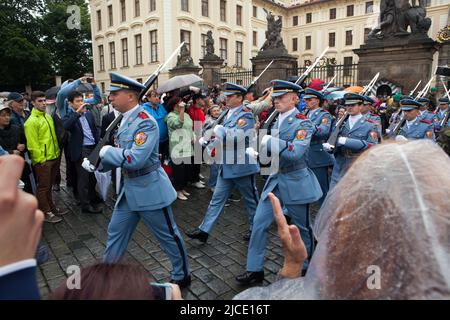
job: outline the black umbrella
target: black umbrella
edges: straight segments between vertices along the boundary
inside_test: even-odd
[[[52,100],[56,99],[57,93],[59,92],[60,88],[60,86],[55,86],[53,87],[52,87],[45,92],[45,96],[47,100]]]

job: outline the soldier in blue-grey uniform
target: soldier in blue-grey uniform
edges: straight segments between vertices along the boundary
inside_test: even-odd
[[[123,181],[116,203],[108,229],[108,239],[103,258],[104,263],[116,263],[122,258],[140,218],[154,234],[158,240],[163,250],[168,256],[172,264],[171,281],[183,287],[189,285],[191,281],[188,260],[183,239],[178,229],[172,212],[171,205],[176,199],[176,193],[168,177],[161,166],[158,153],[159,131],[156,120],[139,104],[139,92],[146,87],[134,80],[116,73],[111,73],[110,96],[113,107],[122,114],[123,118],[115,136],[116,146],[105,146],[100,151],[101,163],[99,167],[101,171],[108,171],[118,167],[122,168]],[[85,159],[83,167],[90,169],[89,160]]]
[[[329,153],[324,150],[322,144],[326,142],[330,134],[333,120],[331,115],[329,112],[322,109],[322,104],[324,100],[323,94],[319,91],[309,88],[308,87],[305,91],[304,99],[306,103],[307,112],[306,113],[307,118],[314,124],[314,133],[311,139],[310,147],[308,150],[306,158],[308,166],[315,174],[320,184],[323,195],[319,200],[319,204],[322,204],[327,194],[329,187],[329,176],[328,171],[334,164],[334,157]]]
[[[419,117],[425,119],[434,123],[434,119],[436,115],[433,112],[429,111],[430,106],[431,104],[431,100],[425,97],[423,97],[416,100],[421,104]]]
[[[249,239],[252,229],[253,219],[259,199],[259,195],[256,186],[255,176],[260,170],[258,163],[245,152],[246,148],[250,146],[252,133],[255,125],[254,115],[251,110],[246,108],[243,104],[244,96],[248,90],[240,85],[225,82],[223,92],[226,97],[226,107],[228,110],[223,123],[215,126],[214,130],[215,140],[207,147],[216,149],[217,154],[221,155],[221,161],[216,186],[214,192],[203,221],[199,227],[186,233],[191,238],[206,242],[211,231],[234,187],[239,190],[246,204],[249,224],[249,232],[244,235],[244,239]],[[204,143],[202,139],[199,143]]]
[[[420,117],[420,109],[422,105],[421,103],[412,99],[405,99],[400,102],[402,111],[403,111],[405,122],[401,128],[398,134],[395,139],[397,141],[403,141],[421,139],[428,139],[435,140],[433,122],[424,118]]]
[[[346,110],[349,116],[344,125],[338,139],[335,154],[334,153],[336,161],[332,173],[330,185],[330,189],[331,191],[345,174],[352,164],[363,151],[378,143],[378,129],[374,121],[365,117],[361,113],[361,108],[364,102],[364,97],[355,93],[349,93],[344,96]],[[323,144],[325,150],[334,151],[332,147],[327,143]],[[336,126],[333,130],[337,130]]]
[[[436,111],[436,114],[434,120],[435,127],[435,131],[438,132],[442,129],[441,126],[442,119],[446,117],[446,116],[449,111],[449,101],[448,97],[443,97],[439,99],[439,105]],[[448,121],[445,125],[445,127],[449,127],[450,125],[450,121]]]
[[[381,142],[382,132],[381,117],[378,115],[372,112],[373,110],[373,105],[375,102],[370,96],[364,95],[363,96],[364,100],[363,105],[361,108],[361,114],[368,119],[373,121],[375,124],[378,130],[377,130],[379,141],[380,142]]]
[[[267,240],[267,232],[274,219],[273,210],[268,196],[270,192],[274,193],[281,201],[288,214],[291,218],[291,222],[298,227],[310,258],[313,252],[313,238],[309,214],[309,204],[319,200],[322,195],[321,187],[315,175],[307,166],[306,159],[311,139],[316,129],[311,121],[299,112],[295,105],[296,97],[301,87],[291,82],[280,80],[274,80],[273,96],[275,100],[275,107],[279,115],[271,131],[272,135],[263,136],[261,142],[261,150],[270,153],[273,162],[274,156],[279,160],[278,170],[270,174],[264,187],[254,220],[253,230],[248,249],[246,272],[236,277],[237,282],[244,285],[256,282],[261,282],[264,278],[264,259]],[[306,270],[309,261],[302,267]]]

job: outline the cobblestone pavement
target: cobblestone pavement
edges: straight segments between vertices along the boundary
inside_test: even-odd
[[[212,194],[209,189],[190,189],[186,190],[191,193],[188,201],[174,201],[173,209],[177,224],[184,238],[189,258],[190,267],[192,272],[192,285],[182,291],[184,299],[195,300],[231,299],[234,295],[247,288],[238,286],[233,277],[245,271],[248,242],[241,239],[248,227],[243,199],[239,202],[232,202],[230,206],[225,208],[205,245],[189,238],[183,233],[198,226],[202,220]],[[38,283],[43,299],[47,298],[50,292],[65,282],[67,266],[74,265],[85,267],[100,261],[104,250],[107,238],[107,227],[115,204],[112,198],[105,203],[103,213],[95,215],[82,214],[67,187],[62,187],[60,192],[54,192],[56,205],[68,208],[71,212],[63,216],[63,221],[53,225],[44,222],[42,241],[49,247],[50,259],[38,269]],[[166,282],[170,280],[171,263],[161,248],[157,240],[144,224],[140,222],[128,247],[124,262],[142,265],[157,281]],[[274,281],[283,261],[281,248],[274,224],[269,232],[265,269],[266,276],[263,285],[267,285]],[[259,190],[262,190],[262,181],[259,181]]]

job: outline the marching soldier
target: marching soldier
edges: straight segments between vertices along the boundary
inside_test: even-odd
[[[250,145],[250,137],[244,133],[248,130],[253,130],[255,123],[254,116],[251,110],[246,108],[243,104],[244,96],[248,90],[240,85],[226,82],[223,93],[226,97],[226,106],[229,110],[222,125],[216,125],[214,129],[214,133],[216,140],[212,143],[214,148],[222,150],[222,163],[219,170],[216,186],[211,200],[205,216],[200,226],[194,230],[187,232],[186,235],[193,239],[197,239],[205,243],[229,196],[234,187],[238,188],[245,201],[247,209],[250,231],[244,235],[244,240],[249,240],[252,228],[253,220],[259,199],[258,191],[256,187],[255,176],[259,171],[259,166],[253,158],[251,162],[249,155],[244,152]]]
[[[349,115],[341,132],[338,139],[335,155],[336,160],[331,177],[330,190],[334,187],[345,174],[351,165],[362,152],[374,145],[378,144],[378,129],[375,122],[373,120],[365,118],[361,113],[361,107],[363,106],[364,100],[363,96],[353,93],[349,93],[344,96],[346,110]],[[323,146],[325,150],[333,151],[333,147],[326,142]]]
[[[405,122],[395,139],[397,141],[403,141],[421,139],[430,139],[434,140],[433,122],[430,121],[420,116],[420,109],[422,105],[421,103],[412,99],[405,99],[401,101],[401,108],[403,112],[404,116]]]
[[[327,194],[329,187],[329,179],[328,168],[334,165],[334,159],[332,155],[324,150],[322,144],[326,142],[330,133],[333,120],[331,115],[329,112],[322,109],[322,104],[324,100],[323,94],[319,91],[310,88],[306,88],[304,97],[306,104],[307,112],[306,116],[313,124],[315,128],[311,141],[309,150],[306,157],[308,166],[314,173],[320,184],[323,195],[319,200],[319,204],[322,204]]]
[[[159,130],[155,119],[148,114],[139,102],[139,92],[146,87],[132,79],[115,73],[111,73],[110,98],[115,109],[124,115],[115,138],[117,147],[105,146],[100,151],[101,162],[100,167],[102,171],[108,171],[118,167],[122,168],[123,182],[116,203],[108,229],[108,239],[103,258],[104,263],[115,263],[121,259],[140,219],[142,219],[159,241],[162,248],[171,261],[173,269],[171,273],[172,281],[182,287],[189,286],[191,279],[188,264],[188,260],[182,237],[178,229],[172,212],[171,205],[176,198],[176,193],[168,177],[162,168],[158,157]],[[95,169],[86,158],[83,166],[87,171]]]
[[[423,97],[416,100],[421,104],[419,117],[425,119],[434,123],[435,114],[432,112],[428,110],[430,110],[431,100],[427,98]]]
[[[442,121],[446,116],[449,111],[449,101],[448,97],[443,97],[439,99],[439,105],[434,119],[435,125],[435,131],[438,132],[442,129],[441,127],[441,123]],[[445,123],[443,127],[450,126],[450,121],[448,121],[446,125]]]
[[[372,112],[373,111],[373,107],[372,107],[375,102],[374,101],[371,97],[363,95],[363,99],[364,97],[364,102],[361,108],[361,114],[369,120],[372,120],[377,128],[378,137],[379,139],[379,144],[381,141],[382,131],[381,120],[380,116]]]
[[[272,206],[267,194],[271,192],[279,197],[291,218],[291,222],[298,226],[310,258],[313,251],[313,237],[309,219],[309,204],[320,199],[322,193],[319,182],[306,163],[306,155],[308,151],[310,142],[315,130],[313,123],[298,111],[295,104],[297,93],[302,88],[294,83],[281,80],[273,80],[274,86],[273,94],[276,110],[280,113],[272,129],[278,129],[276,136],[265,135],[261,142],[261,147],[273,155],[277,153],[279,160],[279,171],[271,174],[268,178],[263,190],[254,219],[253,229],[248,250],[246,272],[236,277],[237,282],[244,285],[263,281],[265,275],[263,270],[265,250],[267,241],[267,232],[274,219]],[[305,262],[304,271],[306,270],[308,262]]]

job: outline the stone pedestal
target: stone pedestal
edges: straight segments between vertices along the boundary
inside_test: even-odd
[[[191,66],[186,66],[174,67],[173,69],[169,70],[169,76],[170,78],[181,75],[189,74],[193,74],[198,75],[201,69],[200,67],[193,65]]]
[[[284,55],[274,56],[267,54],[259,54],[256,57],[251,59],[253,68],[253,76],[258,76],[267,66],[272,60],[274,60],[273,64],[269,68],[256,83],[254,90],[260,94],[266,88],[270,85],[269,81],[276,79],[287,80],[291,75],[296,75],[298,67],[297,58],[288,54]]]
[[[353,51],[359,56],[358,69],[358,85],[367,85],[377,72],[380,72],[380,78],[391,82],[397,84],[402,87],[402,92],[407,95],[416,85],[422,79],[422,84],[421,88],[428,82],[432,72],[433,55],[438,48],[437,43],[428,37],[419,37],[410,36],[406,37],[401,37],[384,40],[369,40],[367,44],[362,45],[359,49]]]
[[[202,75],[204,83],[208,86],[209,85],[213,86],[214,84],[214,73],[220,72],[221,67],[222,68],[224,60],[214,55],[215,56],[211,57],[206,56],[204,59],[200,59],[200,65],[203,69],[203,73]]]

